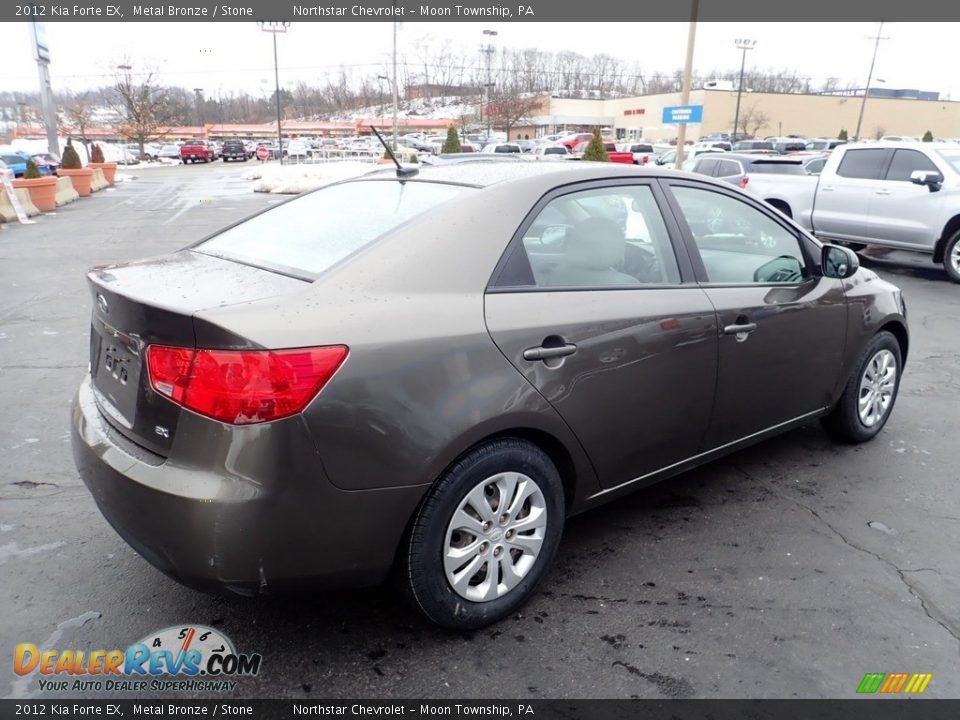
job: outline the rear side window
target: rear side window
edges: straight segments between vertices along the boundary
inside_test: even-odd
[[[939,170],[927,156],[920,152],[915,150],[898,149],[894,153],[893,159],[886,175],[886,180],[909,182],[911,173],[915,171],[931,172],[940,174]]]
[[[532,286],[549,289],[626,287],[653,284],[675,284],[680,282],[680,275],[672,244],[663,218],[650,187],[645,185],[630,185],[578,191],[557,197],[544,207],[524,233],[521,246],[515,248],[496,281],[498,287],[519,287]]]
[[[461,186],[413,181],[404,183],[390,181],[372,180],[351,182],[330,186],[295,199],[230,228],[195,247],[195,251],[271,270],[313,279],[340,261],[402,224],[472,189]]]
[[[697,160],[692,172],[709,176],[714,176],[719,162],[718,160],[711,158]]]
[[[864,179],[881,179],[883,169],[890,152],[886,149],[859,149],[847,151],[842,160],[837,170],[837,174],[842,177]]]
[[[731,160],[718,161],[718,167],[715,176],[720,178],[737,176],[743,173],[743,171],[739,163]]]

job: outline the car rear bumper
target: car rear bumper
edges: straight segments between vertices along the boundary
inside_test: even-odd
[[[426,486],[344,492],[332,486],[323,474],[312,443],[302,444],[298,435],[307,433],[299,418],[243,428],[226,426],[190,414],[179,425],[177,436],[188,434],[186,459],[177,460],[177,442],[166,460],[130,442],[109,426],[97,406],[88,376],[80,387],[72,408],[72,440],[75,464],[106,520],[138,553],[163,572],[186,585],[203,590],[227,590],[246,595],[283,590],[296,586],[353,587],[380,583],[390,570],[399,542]],[[205,434],[201,424],[214,428]]]

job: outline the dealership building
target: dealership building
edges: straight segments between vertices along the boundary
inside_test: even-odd
[[[664,108],[681,105],[680,92],[603,100],[559,98],[544,96],[529,120],[510,132],[511,139],[532,138],[568,131],[584,131],[599,126],[619,138],[665,141],[676,137],[677,126],[663,123]],[[740,103],[741,132],[746,121],[747,130],[759,137],[770,136],[801,135],[809,137],[835,137],[844,128],[852,138],[855,132],[863,96],[861,91],[839,94],[797,94],[765,93],[744,91]],[[928,129],[937,139],[960,138],[960,102],[939,99],[939,93],[910,90],[871,89],[866,105],[861,131],[862,138],[876,138],[883,135],[923,136]],[[689,105],[703,105],[702,123],[688,125],[688,138],[724,132],[732,133],[738,92],[728,89],[699,89],[691,91]]]

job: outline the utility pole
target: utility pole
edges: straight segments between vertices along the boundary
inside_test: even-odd
[[[277,22],[271,22],[261,21],[257,23],[263,31],[272,33],[273,37],[273,46],[275,77],[275,91],[276,95],[278,154],[281,166],[283,163],[282,127],[281,124],[281,99],[278,69],[277,38],[277,33],[285,33],[291,24],[289,21]]]
[[[393,38],[392,61],[393,108],[392,149],[396,153],[398,146],[397,138],[398,130],[398,120],[399,100],[397,70],[397,43],[398,21],[393,21]]]
[[[731,146],[737,141],[737,137],[741,99],[743,88],[745,69],[745,59],[748,50],[754,49],[757,41],[744,38],[735,40],[735,45],[743,51],[742,57],[742,61],[739,79],[733,134],[731,140]]]
[[[491,60],[495,49],[492,43],[490,41],[480,49],[486,55],[486,81],[484,89],[484,99],[483,104],[486,105],[487,113],[487,138],[489,141],[492,131],[492,121],[489,104],[490,100],[490,90],[492,86],[491,67]],[[498,31],[488,30],[483,30],[483,35],[492,38],[498,35]],[[482,115],[483,107],[481,107],[481,123],[482,121]]]
[[[201,135],[203,135],[204,120],[202,107],[203,99],[202,94],[204,89],[198,87],[193,89],[195,93],[196,106],[198,123],[200,128]]]
[[[689,105],[695,42],[699,0],[692,0],[691,19],[689,24],[686,54],[681,94],[681,105]],[[679,125],[677,137],[676,157],[674,165],[677,170],[682,169],[685,151],[686,133],[686,123]]]
[[[889,37],[882,37],[881,34],[884,22],[880,21],[876,37],[868,38],[875,40],[874,48],[867,81],[864,91],[860,109],[858,119],[854,140],[856,142],[860,140],[860,136],[862,123],[864,117],[865,107],[870,88],[880,41],[889,39]]]

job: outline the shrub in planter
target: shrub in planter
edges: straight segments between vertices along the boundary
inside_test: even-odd
[[[594,128],[593,137],[590,141],[582,157],[583,161],[594,161],[609,162],[609,157],[603,141],[601,137],[599,128]]]
[[[42,212],[48,212],[56,208],[56,194],[57,178],[53,176],[42,176],[34,162],[31,158],[26,165],[26,170],[22,178],[14,180],[14,187],[27,189],[33,204]]]
[[[58,175],[69,177],[77,193],[82,197],[88,197],[91,193],[91,186],[93,174],[93,169],[83,167],[79,155],[73,147],[72,144],[68,144],[63,153],[61,165],[58,171]]]
[[[117,162],[105,162],[103,151],[99,144],[94,143],[92,148],[89,166],[94,169],[101,169],[107,182],[112,186],[114,183],[117,166]]]

